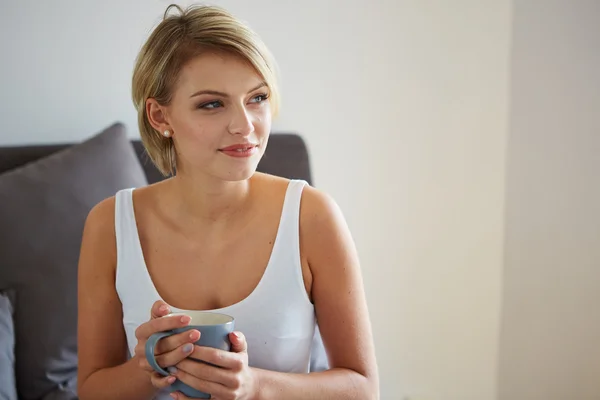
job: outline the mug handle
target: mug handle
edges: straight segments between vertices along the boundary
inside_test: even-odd
[[[164,376],[169,376],[170,374],[164,369],[160,367],[156,361],[155,356],[155,352],[156,346],[159,340],[166,337],[173,335],[175,333],[170,331],[160,332],[152,334],[148,339],[145,345],[145,355],[147,360],[152,368],[156,371]]]

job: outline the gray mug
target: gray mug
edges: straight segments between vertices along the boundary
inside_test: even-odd
[[[221,349],[230,352],[231,346],[229,339],[229,333],[233,332],[234,328],[234,318],[225,314],[201,311],[187,311],[183,313],[170,314],[169,316],[176,315],[187,315],[191,317],[191,322],[185,327],[163,332],[156,333],[150,336],[145,345],[145,354],[149,363],[156,371],[164,376],[170,375],[167,371],[159,366],[155,358],[155,349],[157,344],[160,339],[179,333],[190,330],[198,330],[201,334],[199,340],[194,343],[196,345]],[[179,391],[189,397],[193,398],[210,399],[211,395],[192,388],[177,379],[170,387],[170,392]]]

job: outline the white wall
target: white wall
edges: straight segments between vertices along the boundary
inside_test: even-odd
[[[595,400],[600,399],[600,219],[600,3],[594,0],[560,1],[537,1],[516,0],[514,7],[513,45],[511,75],[511,118],[507,189],[506,240],[499,387],[499,400]]]
[[[510,0],[405,1],[265,1],[217,1],[251,23],[273,50],[282,71],[284,107],[275,129],[301,132],[310,146],[317,185],[334,195],[347,215],[361,255],[382,378],[382,398],[397,400],[409,395],[414,400],[493,400],[496,393],[502,239],[510,18]],[[117,119],[126,123],[135,136],[135,116],[129,95],[131,67],[137,50],[168,2],[133,0],[27,2],[2,2],[0,14],[0,86],[1,144],[52,142],[83,139]]]

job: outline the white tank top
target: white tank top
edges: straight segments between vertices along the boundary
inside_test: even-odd
[[[311,365],[311,347],[315,333],[316,324],[314,307],[307,295],[302,274],[299,245],[299,214],[302,191],[306,182],[301,180],[291,180],[287,188],[281,217],[273,249],[264,274],[254,291],[242,301],[227,307],[207,311],[221,312],[235,317],[235,329],[243,332],[247,339],[250,366],[281,372],[308,373]],[[129,350],[131,356],[137,343],[135,332],[137,327],[148,320],[151,307],[156,300],[162,300],[152,281],[145,264],[136,224],[132,197],[133,189],[125,189],[116,193],[115,214],[115,229],[117,250],[116,289],[122,305],[123,319]],[[171,307],[173,312],[184,312],[187,310]],[[160,393],[158,400],[171,398]]]

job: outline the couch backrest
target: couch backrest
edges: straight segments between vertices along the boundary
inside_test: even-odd
[[[267,149],[258,167],[258,171],[292,179],[303,179],[312,185],[312,179],[307,146],[302,138],[298,134],[275,133],[270,136]],[[73,142],[64,144],[48,144],[17,146],[0,146],[0,173],[13,169],[71,146]],[[151,162],[142,145],[141,141],[133,139],[132,144],[146,174],[149,183],[156,183],[164,178]]]

